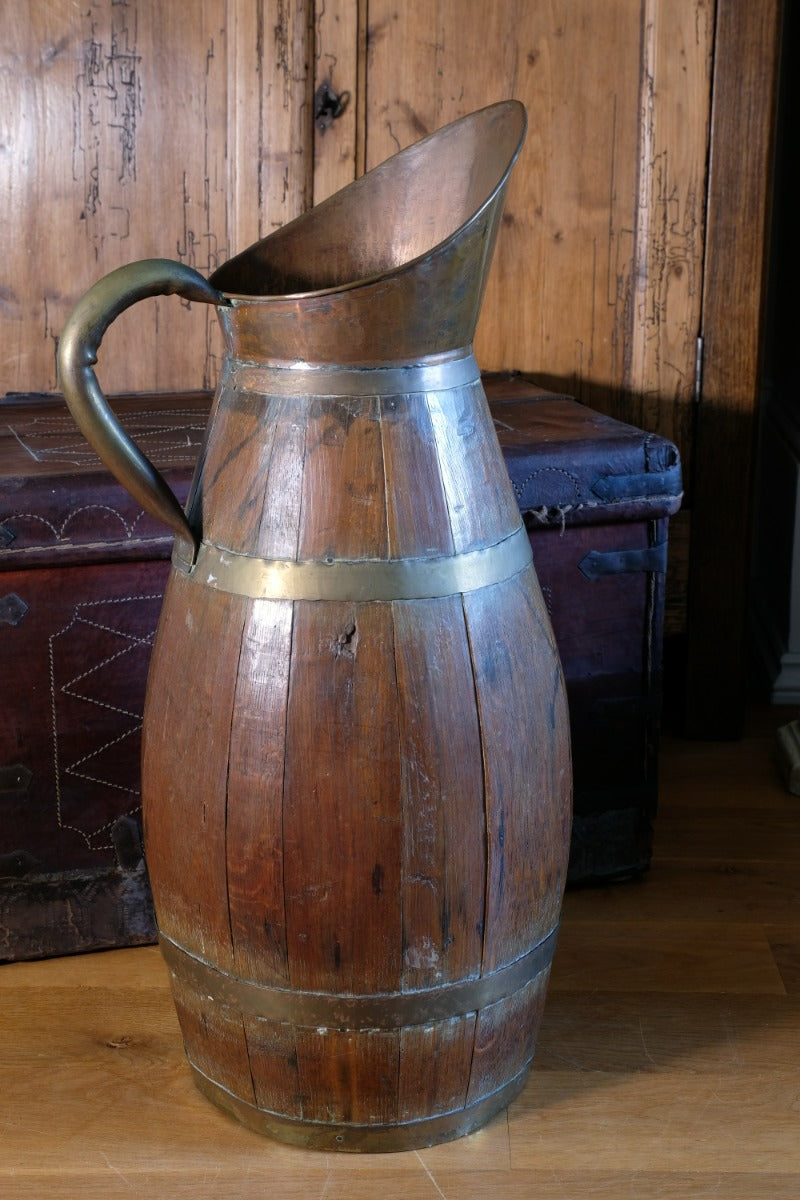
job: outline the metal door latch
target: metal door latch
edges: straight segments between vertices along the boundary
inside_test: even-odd
[[[340,94],[336,93],[327,79],[320,84],[315,94],[315,101],[314,116],[316,127],[320,133],[324,133],[334,120],[340,117],[345,110],[350,99],[350,91],[345,91]]]

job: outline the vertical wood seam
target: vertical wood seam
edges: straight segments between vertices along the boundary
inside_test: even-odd
[[[628,347],[623,350],[623,378],[629,390],[636,396],[641,392],[643,386],[646,332],[646,319],[644,313],[641,320],[636,317],[641,304],[646,305],[649,274],[649,243],[652,219],[652,197],[650,193],[650,182],[653,162],[655,63],[655,16],[653,8],[659,0],[641,0],[640,17],[640,70],[638,100],[639,108],[637,145],[638,165],[636,185],[637,201],[635,206],[632,257],[629,286],[631,299],[628,314],[629,328],[624,332]]]
[[[488,776],[480,700],[479,696],[473,646],[464,596],[462,592],[461,601],[464,625],[469,653],[481,756],[484,827],[484,871],[483,904],[480,975],[484,973],[486,957],[489,891],[491,880],[490,847],[487,780]],[[470,1095],[476,1051],[478,1032],[478,1014],[476,1011],[470,1049],[470,1061],[466,1077],[465,1099]]]
[[[407,809],[409,801],[403,749],[408,740],[404,733],[405,714],[400,699],[399,677],[397,657],[396,605],[394,601],[390,604],[392,639],[392,659],[394,666],[394,688],[396,701],[398,750],[398,778],[400,806],[401,830],[399,853],[401,878],[403,878],[407,852]],[[386,556],[392,558],[394,548],[392,544],[389,505],[389,487],[383,414],[384,398],[376,397],[384,490],[384,506],[386,533]],[[405,889],[401,887],[400,902],[400,939],[399,990],[404,990],[405,960],[405,941],[406,921],[405,904],[406,896]],[[400,1091],[403,1051],[403,1038],[401,1030],[396,1037],[397,1076],[395,1119],[399,1117]],[[356,128],[356,158],[358,154],[358,114]]]
[[[369,0],[357,0],[357,56],[355,150],[355,172],[357,177],[365,173],[367,160],[367,112],[368,66],[367,59],[369,47]]]
[[[304,527],[306,486],[306,465],[308,458],[308,442],[311,425],[309,410],[314,398],[309,395],[303,399],[304,421],[302,459],[300,466],[300,478],[299,493],[297,505],[297,534],[295,554],[295,561],[300,561]],[[294,624],[294,606],[293,608],[293,626]]]
[[[398,751],[398,776],[400,827],[399,863],[401,884],[399,901],[400,945],[399,970],[396,985],[398,991],[404,991],[406,915],[405,911],[406,889],[402,884],[407,852],[407,823],[406,812],[409,801],[409,793],[404,762],[403,748],[409,741],[404,734],[405,712],[400,700],[400,692],[397,656],[396,602],[392,601],[390,605],[392,642],[392,661],[394,668],[393,685],[394,689]],[[403,1052],[403,1030],[397,1030],[395,1040],[396,1060],[396,1077],[394,1119],[398,1121],[400,1114],[400,1086]],[[378,403],[382,409],[382,402],[379,398]],[[390,546],[387,540],[387,554]]]
[[[315,129],[315,72],[316,50],[316,21],[315,0],[307,0],[304,37],[305,53],[305,93],[300,102],[301,111],[305,107],[305,119],[302,126],[304,143],[303,150],[304,168],[300,212],[304,211],[313,206],[314,186]]]
[[[481,756],[484,824],[484,846],[485,884],[483,892],[482,941],[481,952],[481,976],[485,969],[490,877],[490,849],[488,799],[488,774],[485,741],[474,649],[465,599],[462,592],[461,603],[465,631],[469,653]]]
[[[714,26],[708,83],[709,88],[708,103],[708,120],[703,182],[702,218],[704,231],[699,266],[701,274],[697,315],[697,327],[695,337],[695,365],[690,416],[690,444],[692,451],[688,471],[684,471],[684,491],[683,508],[691,513],[694,490],[694,475],[697,468],[697,456],[694,452],[697,442],[697,429],[700,416],[699,409],[702,402],[702,380],[704,345],[703,335],[709,275],[708,265],[709,249],[708,227],[711,183],[712,134],[714,125],[715,87],[718,63],[716,53],[719,4],[714,0],[713,22]]]
[[[268,423],[269,455],[262,471],[262,478],[265,485],[272,468],[273,460],[275,453],[275,445],[277,433],[277,421],[274,415]],[[264,525],[268,518],[267,507],[265,502],[262,506],[256,535],[255,546],[260,554],[263,546],[262,537]],[[261,402],[265,409],[269,408],[272,397],[261,397]],[[261,429],[266,423],[264,419],[266,412],[260,414],[258,424]],[[299,526],[297,535],[299,538]]]
[[[224,162],[227,197],[225,208],[225,229],[228,252],[232,254],[232,248],[235,244],[235,201],[237,184],[238,142],[238,126],[236,118],[236,83],[238,76],[236,57],[237,42],[233,18],[234,0],[227,0],[225,11],[226,53],[228,85],[226,91],[225,152]]]
[[[285,964],[285,977],[290,987],[292,986],[288,938],[288,917],[286,891],[286,876],[285,853],[286,842],[285,821],[286,776],[288,759],[289,722],[292,681],[295,674],[292,670],[297,602],[292,602],[287,659],[289,666],[287,676],[284,716],[284,729],[281,792],[281,840],[282,854],[281,859],[283,911],[283,949]],[[300,1102],[302,1116],[302,1096]]]
[[[246,616],[251,611],[254,601],[248,600],[240,610],[240,630],[231,709],[228,725],[225,797],[224,845],[225,889],[226,905],[231,952],[231,961],[237,971],[236,942],[234,935],[229,886],[229,853],[228,836],[230,797],[231,748],[233,744],[233,733],[237,707],[236,700],[239,684],[240,668],[245,636]]]
[[[400,699],[399,675],[397,657],[396,602],[392,601],[389,606],[391,622],[393,676],[391,682],[394,695],[396,718],[395,725],[397,736],[398,759],[399,811],[401,830],[399,851],[400,875],[402,881],[407,848],[405,811],[408,801],[408,790],[406,786],[406,777],[403,767],[403,747],[407,740],[404,735],[405,714]],[[401,887],[399,908],[400,930],[399,990],[403,990],[403,983],[405,964],[405,920],[404,891]],[[398,1055],[399,1051],[400,1038],[398,1038]]]
[[[435,452],[436,463],[438,470],[447,517],[452,552],[457,553],[463,548],[456,539],[452,513],[452,503],[445,480],[445,474],[442,468],[442,452],[437,435],[437,428],[431,408],[430,401],[430,394],[425,392],[425,404]]]
[[[384,545],[385,549],[384,553],[386,558],[391,558],[391,540],[389,520],[389,489],[386,465],[384,434],[383,409],[384,397],[376,396],[371,398],[370,408],[364,410],[364,416],[371,420],[377,420],[377,432],[380,443],[380,465],[383,483],[384,519],[383,523],[385,536]]]
[[[394,556],[395,548],[392,543],[390,516],[389,483],[385,441],[383,411],[384,397],[376,397],[379,435],[381,444],[381,456],[384,490],[384,504],[386,535],[386,557],[390,559]],[[395,673],[397,674],[395,658]]]
[[[264,201],[264,169],[265,157],[264,134],[264,13],[263,0],[256,0],[256,30],[258,98],[257,120],[258,124],[258,160],[256,172],[257,184],[257,224],[259,241],[264,235],[265,210]]]
[[[247,1064],[254,1104],[258,1105],[258,1097],[251,1059],[251,1054],[244,1013],[239,1013],[239,1019],[241,1023],[245,1057]]]
[[[720,19],[720,6],[715,0],[713,20],[714,24],[713,43],[714,51],[711,57],[708,132],[705,166],[705,182],[703,204],[703,215],[705,234],[703,243],[702,264],[702,276],[700,292],[698,339],[700,346],[697,351],[695,363],[695,385],[692,428],[692,446],[696,437],[699,405],[702,401],[702,371],[703,337],[709,278],[708,263],[710,251],[710,240],[708,236],[712,181],[712,142],[717,104],[716,89],[718,65],[717,55],[718,30]],[[692,480],[688,479],[689,496],[692,490]],[[698,357],[700,364],[698,369]]]
[[[282,945],[284,960],[284,976],[290,988],[292,984],[290,973],[290,959],[288,937],[288,918],[286,894],[286,865],[285,850],[286,844],[285,817],[286,776],[288,757],[287,749],[289,730],[290,696],[292,684],[292,664],[295,628],[296,601],[292,603],[287,655],[288,666],[284,711],[284,728],[281,785],[281,892],[283,907],[283,932]],[[297,1040],[297,1029],[293,1025],[291,1037],[294,1048],[295,1066],[297,1085],[297,1098],[300,1120],[305,1119],[305,1095],[301,1086],[301,1060]]]

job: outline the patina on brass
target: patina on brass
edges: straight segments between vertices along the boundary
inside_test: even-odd
[[[188,953],[171,939],[162,936],[160,942],[163,955],[170,970],[180,979],[198,991],[245,1015],[309,1026],[346,1030],[400,1029],[476,1012],[513,994],[551,966],[557,935],[555,928],[528,953],[498,970],[476,978],[410,992],[359,995],[311,992],[266,986],[231,975]]]
[[[448,556],[424,558],[296,561],[259,558],[236,553],[210,543],[202,542],[190,573],[193,580],[212,588],[257,599],[366,602],[434,598],[469,592],[509,579],[530,565],[532,558],[529,540],[524,526],[520,525],[516,531],[503,541],[482,549]],[[176,565],[185,566],[176,555]]]
[[[77,424],[104,463],[145,509],[169,526],[180,539],[193,543],[195,539],[187,523],[183,510],[160,473],[127,435],[108,406],[94,371],[102,338],[111,323],[124,311],[140,300],[157,295],[179,295],[185,299],[226,306],[226,298],[193,269],[167,259],[152,259],[123,266],[97,282],[82,298],[70,314],[59,340],[58,356],[59,378],[64,395]]]
[[[473,1102],[441,1114],[391,1125],[301,1121],[246,1102],[208,1077],[190,1057],[189,1061],[196,1086],[208,1099],[252,1130],[290,1144],[310,1149],[376,1153],[408,1151],[461,1137],[480,1128],[510,1104],[519,1095],[527,1080],[527,1070],[521,1071],[493,1092]]]
[[[329,365],[310,365],[304,362],[274,363],[253,363],[230,359],[228,380],[229,386],[243,392],[269,396],[273,395],[306,397],[359,396],[389,397],[442,391],[477,383],[481,373],[473,354],[460,348],[455,353],[428,356],[418,363],[383,366],[357,367]]]

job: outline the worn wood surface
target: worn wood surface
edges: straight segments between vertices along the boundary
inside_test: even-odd
[[[1,969],[0,1115],[3,1131],[0,1189],[7,1200],[112,1200],[135,1195],[257,1200],[267,1188],[286,1197],[354,1200],[478,1200],[490,1195],[551,1200],[700,1200],[712,1193],[734,1200],[794,1200],[800,1189],[797,1082],[800,1067],[799,846],[784,833],[794,820],[797,799],[784,791],[773,760],[774,729],[795,714],[776,710],[754,717],[741,744],[714,744],[665,738],[656,862],[650,876],[637,885],[569,893],[532,1076],[522,1096],[484,1131],[450,1145],[387,1157],[316,1154],[266,1142],[220,1114],[195,1091],[185,1065],[165,970],[155,947],[7,966]]]
[[[161,620],[150,663],[150,678],[158,679],[158,688],[147,691],[142,738],[142,797],[157,796],[158,807],[143,805],[149,870],[161,930],[195,954],[216,961],[228,971],[233,965],[227,894],[226,842],[228,762],[227,737],[211,735],[214,728],[230,731],[237,680],[236,671],[248,603],[244,597],[195,587],[185,576],[173,571],[167,586]],[[169,758],[169,774],[162,768],[163,758]],[[160,900],[170,896],[169,907]]]
[[[313,200],[316,205],[363,173],[359,168],[359,154],[363,137],[362,102],[359,83],[363,53],[360,31],[360,8],[366,7],[365,1],[350,0],[344,4],[316,4],[314,37],[315,71],[314,77],[315,97],[313,156]],[[326,89],[331,107],[337,99],[342,109],[334,116],[335,109],[324,110],[324,99],[320,89]],[[317,109],[322,109],[322,115],[317,116]]]
[[[300,992],[355,997],[352,1025],[344,1029],[305,1019],[281,1026],[216,1003],[201,982],[178,980],[175,999],[191,1062],[242,1101],[311,1123],[381,1126],[422,1120],[479,1103],[510,1083],[529,1061],[547,979],[547,959],[494,1003],[476,1000],[466,1011],[448,1008],[449,988],[511,966],[545,940],[556,926],[568,858],[571,772],[565,686],[541,590],[530,567],[514,576],[464,594],[387,601],[254,600],[211,588],[173,570],[151,663],[143,739],[142,792],[150,879],[162,934],[227,976]],[[192,521],[234,554],[343,565],[476,551],[525,531],[479,382],[407,396],[316,395],[300,400],[245,391],[245,376],[218,396],[190,510]],[[445,1014],[393,1022],[359,1018],[361,998],[406,994],[417,1004],[422,988],[440,992]],[[411,511],[404,487],[413,469],[415,491],[432,498]],[[277,518],[264,506],[282,490]],[[440,1055],[435,1073],[427,1072],[433,1050]]]
[[[70,307],[94,280],[122,263],[149,256],[179,259],[206,274],[233,254],[297,214],[311,202],[313,65],[310,58],[313,11],[310,5],[204,0],[193,8],[190,20],[181,6],[149,0],[77,6],[58,0],[48,5],[0,5],[0,110],[4,127],[0,197],[8,217],[1,229],[3,355],[0,364],[0,392],[56,390],[55,347]],[[107,334],[100,362],[101,380],[108,391],[170,391],[216,383],[222,343],[213,312],[161,299],[148,301]]]

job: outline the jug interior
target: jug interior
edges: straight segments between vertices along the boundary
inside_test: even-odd
[[[505,181],[522,144],[526,121],[524,107],[516,101],[505,101],[468,115],[400,152],[304,214],[223,265],[211,276],[212,285],[233,296],[282,296],[350,287],[402,268],[426,256],[451,239],[485,207]]]

